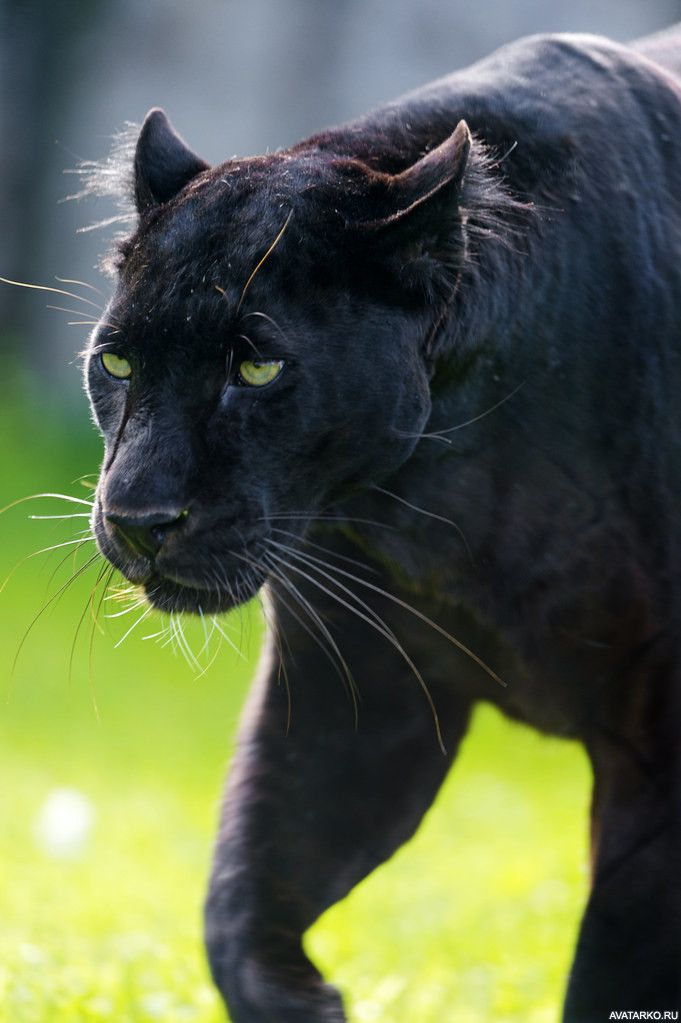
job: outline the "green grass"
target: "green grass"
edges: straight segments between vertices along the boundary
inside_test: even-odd
[[[225,1018],[209,981],[201,946],[201,908],[222,781],[262,629],[257,611],[251,608],[230,620],[235,639],[244,638],[245,661],[224,649],[208,672],[198,678],[172,650],[141,638],[154,627],[145,623],[116,649],[131,616],[109,621],[104,635],[96,634],[89,667],[90,618],[87,614],[68,673],[73,634],[97,574],[93,568],[38,620],[25,641],[12,676],[12,660],[34,613],[70,570],[71,555],[50,585],[49,578],[61,555],[57,552],[24,562],[0,595],[0,808],[0,1019],[9,1023],[73,1023],[83,1021],[216,1023]],[[548,1023],[558,1018],[565,975],[586,890],[586,823],[589,777],[584,755],[573,745],[544,739],[481,706],[456,767],[414,841],[322,918],[306,939],[309,952],[345,994],[355,1023],[427,1023],[455,1018],[461,1023]],[[85,409],[79,433],[42,404],[39,417],[16,412],[31,399],[23,384],[15,402],[4,401],[0,415],[0,504],[41,489],[88,494],[72,480],[97,468],[99,442],[87,432]],[[87,798],[96,814],[90,835],[77,856],[59,857],[38,842],[35,824],[51,792],[72,788]],[[0,578],[28,552],[69,537],[85,520],[61,523],[29,521],[29,512],[58,514],[62,505],[47,500],[14,508],[0,517]]]

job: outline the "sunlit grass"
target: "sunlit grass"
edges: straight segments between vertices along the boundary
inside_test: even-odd
[[[225,646],[207,673],[197,676],[173,647],[142,638],[160,627],[150,617],[117,648],[128,618],[106,619],[103,634],[95,633],[90,667],[91,615],[85,615],[69,672],[71,644],[98,570],[92,567],[35,623],[10,678],[15,652],[35,612],[71,570],[71,554],[50,585],[49,576],[63,551],[21,565],[0,597],[0,770],[3,791],[0,820],[0,1019],[13,1023],[71,1023],[96,1020],[216,1023],[224,1017],[208,978],[201,945],[201,908],[221,788],[242,701],[257,657],[262,624],[256,607],[232,618],[235,640],[244,645],[245,661]],[[456,767],[416,839],[319,922],[306,939],[310,952],[345,993],[355,1023],[428,1023],[456,1019],[465,1023],[546,1023],[556,1020],[576,925],[585,893],[587,770],[583,755],[573,746],[541,738],[482,707]],[[71,480],[97,469],[97,439],[70,432],[45,410],[35,418],[5,403],[0,414],[0,504],[41,489],[88,494]],[[84,521],[30,521],[28,514],[58,512],[53,502],[15,508],[0,518],[0,579],[29,551],[69,538]],[[91,812],[69,852],[52,847],[37,827],[50,795],[60,789],[74,790]],[[205,642],[197,624],[190,638],[195,651]]]

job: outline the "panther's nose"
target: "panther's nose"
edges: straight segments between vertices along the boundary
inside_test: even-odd
[[[161,511],[142,514],[122,514],[110,512],[104,512],[105,517],[128,544],[136,553],[149,557],[154,557],[160,549],[168,532],[183,526],[189,514],[188,509],[166,509]]]

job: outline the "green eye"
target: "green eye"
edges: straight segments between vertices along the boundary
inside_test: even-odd
[[[280,373],[284,366],[283,360],[274,360],[270,361],[244,361],[239,364],[239,375],[242,382],[250,386],[257,387],[262,387],[272,382]]]
[[[101,354],[101,362],[107,372],[112,376],[118,379],[126,379],[130,377],[132,372],[132,368],[128,360],[110,351],[106,351]]]

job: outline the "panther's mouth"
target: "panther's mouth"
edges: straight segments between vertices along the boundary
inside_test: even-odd
[[[267,579],[268,571],[260,562],[257,551],[263,546],[252,539],[250,543],[241,542],[236,549],[219,552],[210,550],[207,537],[192,554],[197,542],[166,551],[163,547],[155,554],[135,550],[118,531],[112,529],[105,523],[100,507],[96,504],[92,522],[93,530],[101,553],[127,580],[142,588],[148,604],[162,612],[187,612],[195,614],[212,614],[223,613],[247,602],[255,596]]]
[[[186,580],[176,576],[162,575],[154,570],[142,584],[147,600],[155,609],[166,613],[175,612],[187,612],[195,614],[216,614],[226,612],[249,601],[257,594],[267,579],[267,571],[251,566],[247,571],[242,571],[233,579],[223,584],[204,585],[194,580]]]

